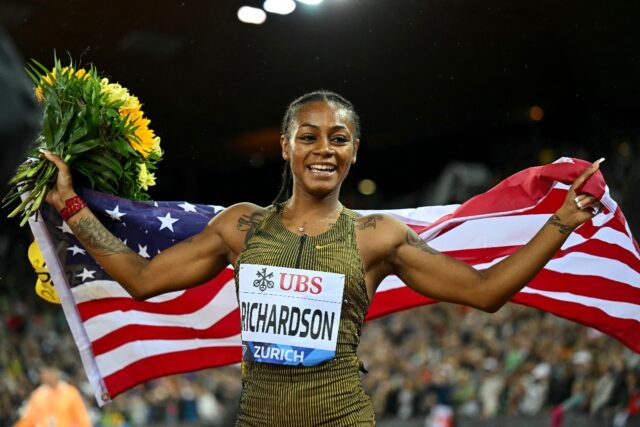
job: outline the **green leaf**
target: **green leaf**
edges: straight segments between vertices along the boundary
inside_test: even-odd
[[[75,142],[87,135],[89,129],[86,125],[82,119],[81,121],[79,116],[76,121],[78,127],[72,131],[67,139],[66,144],[72,147]]]
[[[116,159],[109,155],[105,153],[105,154],[98,155],[91,158],[91,160],[95,162],[105,166],[114,171],[119,175],[123,175],[123,171],[122,167]]]
[[[117,192],[115,188],[101,176],[99,175],[93,177],[95,181],[97,190],[108,192],[112,194],[117,194]]]
[[[103,141],[99,138],[95,138],[97,139],[92,139],[83,141],[72,145],[67,149],[66,153],[75,156],[79,154],[84,153],[90,150],[97,148]]]

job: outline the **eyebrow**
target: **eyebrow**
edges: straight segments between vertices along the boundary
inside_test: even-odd
[[[342,125],[336,125],[332,127],[331,126],[331,130],[347,130],[348,132],[348,128],[346,126]],[[299,126],[300,128],[305,127],[310,127],[315,129],[319,129],[320,127],[316,125],[309,123],[304,123]]]

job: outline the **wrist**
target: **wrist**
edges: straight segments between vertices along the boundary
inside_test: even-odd
[[[579,224],[575,221],[572,220],[572,216],[566,212],[562,211],[562,209],[559,209],[550,217],[547,223],[556,227],[560,233],[567,235],[575,230]]]
[[[65,222],[67,221],[87,206],[83,199],[74,193],[74,195],[69,197],[64,200],[64,205],[59,211],[60,214]]]

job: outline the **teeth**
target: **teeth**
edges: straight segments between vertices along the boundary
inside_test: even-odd
[[[332,171],[336,168],[335,167],[328,165],[311,165],[310,168],[311,169],[322,171]]]

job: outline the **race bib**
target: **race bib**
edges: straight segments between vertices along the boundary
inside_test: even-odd
[[[345,278],[342,274],[250,264],[241,264],[239,274],[239,297],[243,359],[247,361],[252,361],[277,364],[313,366],[332,359],[335,355],[344,289]]]

